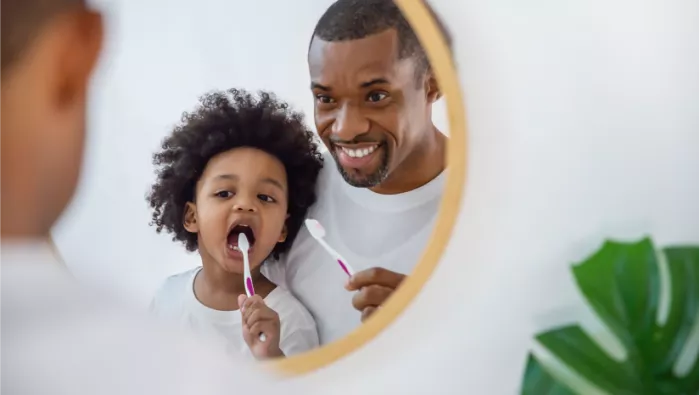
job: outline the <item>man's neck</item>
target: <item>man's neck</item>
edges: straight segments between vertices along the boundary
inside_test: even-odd
[[[378,186],[369,189],[375,193],[387,195],[405,193],[421,187],[425,185],[440,175],[446,166],[447,137],[432,125],[432,133],[428,133],[427,138],[419,144],[417,144],[417,149],[407,156],[396,169],[394,169],[389,177]]]

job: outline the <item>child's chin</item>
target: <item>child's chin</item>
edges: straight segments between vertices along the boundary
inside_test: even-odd
[[[243,274],[244,270],[244,265],[242,261],[234,260],[230,259],[226,259],[220,263],[221,268],[225,271],[232,274]]]

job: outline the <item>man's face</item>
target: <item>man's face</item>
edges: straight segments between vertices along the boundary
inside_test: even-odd
[[[381,33],[355,40],[328,42],[314,37],[309,50],[309,65],[312,90],[315,102],[315,122],[318,133],[336,161],[338,167],[346,182],[355,187],[370,188],[381,185],[415,148],[430,122],[430,104],[425,81],[417,79],[414,58],[398,59],[398,38],[395,30],[390,29]]]
[[[3,71],[1,92],[2,130],[1,154],[2,160],[2,214],[3,236],[44,236],[68,203],[76,187],[82,158],[84,138],[87,86],[102,43],[102,23],[99,15],[83,10],[75,10],[50,20],[19,57]]]

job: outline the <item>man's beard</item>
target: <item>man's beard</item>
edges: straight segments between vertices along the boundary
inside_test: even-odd
[[[381,159],[381,163],[377,170],[371,174],[366,176],[363,176],[346,172],[345,170],[339,162],[337,157],[336,150],[331,150],[331,153],[336,163],[338,170],[341,174],[345,182],[350,185],[357,188],[371,188],[379,185],[389,176],[389,153],[387,147],[384,147]]]

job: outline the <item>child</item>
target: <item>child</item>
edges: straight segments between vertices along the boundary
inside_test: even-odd
[[[173,235],[173,240],[182,242],[189,251],[199,251],[202,266],[168,278],[157,293],[150,308],[158,316],[175,320],[201,333],[221,340],[227,351],[247,354],[259,359],[288,356],[317,347],[319,342],[315,322],[305,307],[286,290],[276,286],[261,273],[261,266],[269,259],[277,259],[289,249],[304,220],[307,210],[316,201],[315,184],[323,164],[312,134],[304,124],[302,115],[291,110],[271,94],[262,92],[257,98],[241,89],[207,94],[194,112],[184,114],[181,123],[162,144],[162,151],[153,155],[158,177],[148,197],[157,231],[165,230]],[[245,297],[242,254],[238,248],[238,236],[242,233],[250,240],[249,261],[256,296]]]

